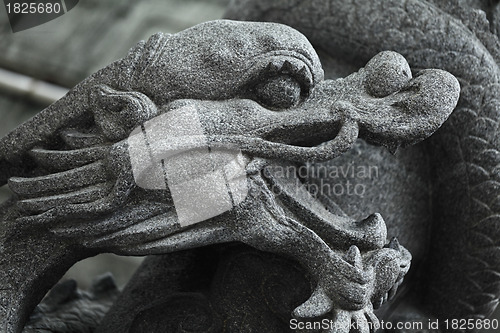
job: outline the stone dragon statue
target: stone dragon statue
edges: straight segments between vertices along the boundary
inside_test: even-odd
[[[442,70],[423,70],[413,78],[407,61],[395,52],[383,52],[374,57],[364,68],[341,80],[324,80],[318,57],[305,37],[292,28],[274,23],[252,23],[214,20],[173,35],[156,34],[146,43],[140,43],[124,58],[98,72],[70,91],[67,95],[0,140],[3,179],[15,195],[2,206],[2,328],[7,332],[20,332],[34,306],[66,269],[78,259],[104,251],[127,255],[161,254],[217,243],[239,241],[261,250],[283,254],[298,261],[314,279],[316,286],[309,299],[295,309],[293,315],[298,318],[314,318],[334,311],[336,322],[348,331],[353,320],[364,333],[378,320],[371,310],[393,295],[409,268],[410,254],[394,239],[386,245],[387,232],[380,214],[373,214],[360,221],[332,214],[323,208],[307,209],[307,199],[291,198],[293,205],[281,205],[271,190],[271,182],[286,188],[287,183],[274,178],[267,164],[274,160],[303,162],[332,159],[351,148],[358,137],[391,149],[416,143],[431,135],[448,117],[458,100],[459,84],[453,76]],[[245,172],[239,182],[249,187],[241,199],[233,184],[239,179],[230,172],[225,173],[233,204],[229,209],[183,223],[174,188],[178,181],[205,176],[209,171],[237,163]],[[219,200],[221,194],[208,184],[209,191]],[[299,209],[304,211],[290,214],[285,211]],[[208,159],[210,165],[197,168]],[[208,155],[199,152],[209,147]],[[193,211],[198,201],[188,208]]]
[[[167,253],[222,242],[240,241],[263,251],[284,254],[300,263],[316,283],[311,297],[293,310],[296,318],[313,318],[332,314],[338,323],[355,321],[364,333],[378,320],[372,311],[393,296],[409,267],[410,255],[395,239],[386,245],[387,229],[378,210],[392,218],[396,214],[388,207],[367,204],[368,218],[353,219],[339,211],[333,215],[305,190],[291,195],[293,180],[277,176],[276,167],[334,159],[327,165],[352,157],[349,151],[358,137],[394,152],[397,147],[412,145],[430,136],[448,117],[458,100],[458,83],[444,71],[421,68],[442,68],[458,76],[462,88],[460,104],[446,124],[427,143],[416,146],[435,168],[431,178],[438,189],[432,192],[434,233],[431,252],[440,254],[423,261],[430,270],[428,297],[439,299],[430,303],[435,316],[484,317],[493,310],[498,296],[495,265],[490,262],[495,226],[494,201],[497,139],[494,133],[496,84],[495,36],[483,27],[485,20],[460,22],[469,14],[456,7],[419,1],[391,2],[377,1],[349,6],[335,1],[302,2],[292,1],[254,1],[233,1],[228,13],[228,18],[280,22],[295,27],[330,56],[356,55],[355,62],[372,58],[365,67],[343,79],[325,81],[319,59],[308,41],[293,29],[281,25],[214,21],[172,35],[159,34],[133,48],[127,57],[98,72],[73,89],[69,94],[0,141],[2,181],[7,182],[16,195],[2,206],[2,305],[2,324],[7,332],[19,332],[36,304],[72,263],[105,250],[126,255]],[[183,226],[169,190],[172,178],[182,178],[183,173],[162,175],[166,155],[182,165],[203,165],[207,154],[185,157],[186,152],[206,150],[217,157],[216,168],[235,161],[243,168],[247,194],[228,211]],[[171,130],[169,140],[159,141],[155,124],[181,123],[195,114],[202,130],[185,124]],[[139,176],[134,167],[134,144],[153,147],[148,166]],[[466,261],[467,272],[456,285],[450,285],[450,275],[462,268],[454,260]],[[455,241],[472,235],[474,250],[453,246]],[[394,15],[399,21],[379,19],[361,24],[361,16]],[[213,169],[213,165],[198,167],[196,177]],[[404,58],[393,52],[377,52],[389,49],[398,51],[408,59],[415,76]],[[487,274],[485,280],[468,274]],[[452,151],[465,146],[466,153]],[[450,182],[464,188],[445,186]],[[478,253],[478,243],[486,245]]]
[[[380,202],[372,203],[362,200],[357,204],[382,213],[388,225],[388,230],[401,230],[397,237],[408,246],[413,255],[413,263],[420,271],[415,279],[417,294],[413,296],[422,312],[444,319],[480,320],[488,317],[497,306],[500,294],[498,238],[499,214],[499,165],[500,159],[498,129],[500,104],[499,67],[499,1],[436,0],[372,1],[293,1],[235,0],[229,7],[226,17],[233,19],[280,22],[293,27],[304,33],[315,47],[323,51],[323,63],[330,59],[344,59],[343,63],[357,66],[382,50],[394,50],[406,57],[413,71],[423,68],[441,68],[457,76],[461,86],[460,100],[449,120],[428,140],[418,146],[412,153],[422,161],[425,181],[432,185],[424,188],[426,199],[433,204],[425,208],[429,213],[420,220],[418,228],[422,229],[427,224],[430,235],[419,237],[420,246],[411,245],[417,225],[402,221],[394,208]],[[346,154],[345,158],[367,162],[376,149],[362,144],[363,154]],[[359,214],[347,199],[335,198],[337,204],[352,216]],[[388,163],[406,169],[410,163],[417,163],[414,158],[408,163],[404,155]],[[453,331],[473,331],[475,328],[461,326]],[[346,163],[347,160],[335,160],[326,164]],[[406,217],[414,215],[408,209]]]

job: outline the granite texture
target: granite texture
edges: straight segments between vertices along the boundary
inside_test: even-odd
[[[282,172],[291,162],[306,163],[335,158],[349,150],[358,137],[391,150],[416,143],[430,136],[449,116],[458,101],[459,83],[453,76],[442,70],[422,70],[413,76],[405,59],[395,52],[383,52],[374,56],[365,67],[343,79],[325,81],[318,56],[306,38],[294,29],[280,24],[239,22],[222,20],[204,23],[173,35],[159,33],[134,47],[127,56],[89,77],[62,98],[0,140],[1,182],[7,182],[16,195],[2,205],[1,256],[2,326],[6,332],[19,332],[36,304],[71,264],[85,257],[105,252],[129,255],[162,254],[218,243],[241,242],[260,250],[284,255],[298,263],[313,284],[308,298],[294,305],[293,316],[299,320],[327,316],[347,331],[352,320],[364,332],[379,321],[372,310],[392,297],[409,268],[411,255],[395,238],[388,242],[385,223],[380,214],[374,213],[360,220],[331,213],[304,189],[296,186],[296,174]],[[210,301],[196,293],[192,301],[207,305]],[[131,327],[139,325],[149,314],[138,314]],[[231,206],[214,207],[229,197]],[[199,215],[183,215],[186,207]]]

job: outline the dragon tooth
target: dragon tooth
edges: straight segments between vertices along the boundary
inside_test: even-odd
[[[295,72],[294,71],[294,66],[290,61],[286,60],[283,63],[280,71],[287,74]]]
[[[272,61],[267,65],[266,70],[272,73],[274,73],[278,72],[281,68],[282,67],[280,63],[276,61]]]
[[[396,294],[398,290],[399,284],[395,284],[389,291],[388,296],[388,300],[392,300]]]
[[[297,74],[301,77],[303,81],[307,86],[311,86],[313,84],[313,80],[310,74],[306,65],[305,65],[299,70],[298,70]]]
[[[380,227],[384,224],[384,221],[382,217],[379,213],[373,213],[364,219],[357,222],[358,227],[362,228],[366,228],[374,230],[379,228]]]
[[[344,258],[346,262],[350,264],[355,267],[361,268],[362,266],[362,260],[359,248],[356,245],[352,245],[347,252]]]
[[[301,69],[300,67],[300,69],[297,73],[300,75],[305,77],[306,75],[307,77],[307,68],[305,64],[304,67],[303,65]]]
[[[393,237],[389,243],[388,246],[388,248],[398,251],[400,251],[400,246],[399,242],[396,237]]]
[[[376,301],[372,303],[374,309],[376,309],[380,308],[380,307],[383,303],[383,299],[381,296],[380,298],[376,300]]]

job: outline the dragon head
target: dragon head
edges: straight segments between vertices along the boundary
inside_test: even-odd
[[[289,254],[318,276],[318,289],[298,312],[301,316],[330,310],[335,306],[363,308],[377,287],[377,301],[399,282],[409,266],[409,254],[400,248],[382,249],[386,239],[385,224],[377,213],[360,222],[321,211],[301,198],[291,196],[278,202],[268,186],[270,182],[288,182],[273,175],[262,176],[260,159],[304,162],[334,158],[349,149],[358,137],[389,147],[414,143],[427,137],[443,123],[457,103],[459,87],[455,78],[444,71],[426,70],[413,79],[406,60],[394,52],[384,52],[372,59],[366,67],[344,79],[326,81],[317,54],[304,36],[290,27],[272,23],[238,22],[222,20],[204,23],[173,35],[157,34],[133,48],[127,56],[96,73],[71,90],[67,95],[0,140],[0,167],[16,197],[12,207],[18,220],[10,225],[49,229],[73,246],[77,242],[88,248],[109,250],[124,254],[162,253],[227,241],[242,241],[260,249]],[[206,211],[220,206],[224,208],[186,225],[180,223],[173,180],[202,179],[190,185],[188,212],[196,205]],[[235,179],[249,186],[249,195],[238,199],[232,191]],[[235,159],[214,157],[214,150],[238,150]],[[157,187],[138,186],[144,174],[151,174]],[[242,167],[243,172],[234,176],[234,165]],[[201,192],[200,198],[212,198],[207,202],[192,199]],[[350,248],[349,259],[343,259],[342,252]],[[378,274],[389,266],[391,274]],[[295,211],[296,221],[285,212]],[[213,194],[217,185],[225,191]],[[175,163],[175,156],[181,156],[182,163]],[[379,251],[379,257],[365,251]],[[173,177],[169,166],[176,166]],[[224,172],[213,175],[214,169]]]

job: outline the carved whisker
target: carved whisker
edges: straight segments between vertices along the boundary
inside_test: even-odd
[[[43,212],[58,206],[76,203],[96,201],[104,196],[108,193],[110,188],[109,184],[101,184],[96,186],[87,187],[77,191],[51,196],[28,199],[21,200],[17,202],[17,206],[21,209],[29,213],[36,213]]]
[[[62,191],[66,192],[69,190],[105,182],[107,179],[106,172],[106,168],[103,162],[99,161],[90,164],[63,172],[30,178],[15,177],[9,178],[9,186],[13,192],[21,196],[29,197],[49,193],[54,193]],[[90,173],[93,177],[87,177]]]
[[[115,212],[105,217],[98,218],[89,221],[80,219],[74,222],[69,222],[62,224],[57,224],[50,226],[50,231],[61,237],[78,238],[83,238],[93,240],[94,237],[107,235],[116,231],[125,229],[138,222],[153,218],[161,214],[169,214],[172,208],[162,203],[151,203],[147,202],[140,205],[128,207],[120,211]]]
[[[51,171],[60,171],[72,169],[78,167],[103,159],[109,151],[109,146],[93,146],[93,147],[70,150],[63,151],[49,150],[39,148],[37,149],[32,149],[29,154],[34,158],[37,163]]]
[[[96,247],[105,246],[106,243],[112,240],[116,247],[128,247],[133,248],[133,244],[139,244],[153,241],[157,239],[162,239],[180,231],[182,228],[179,223],[173,207],[170,211],[157,215],[153,217],[149,217],[141,221],[136,219],[135,223],[121,230],[90,240],[86,244],[87,246]]]

